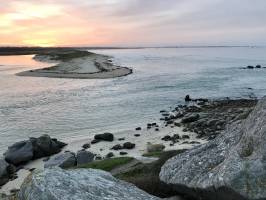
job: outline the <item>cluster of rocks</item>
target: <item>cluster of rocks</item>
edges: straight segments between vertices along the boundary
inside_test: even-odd
[[[185,140],[190,139],[190,136],[185,134],[185,135],[180,136],[179,134],[173,134],[172,136],[168,135],[164,136],[161,140],[166,141],[170,141],[170,143],[171,141],[170,146],[172,146],[176,143],[180,142],[181,140]],[[193,141],[189,142],[185,141],[181,144],[184,144],[188,143],[193,144],[191,143],[195,141]]]
[[[263,67],[261,65],[251,66],[253,65],[249,65],[245,68],[243,69],[253,69],[257,68],[258,69]],[[264,66],[263,68],[265,68]]]
[[[9,180],[17,177],[16,172],[18,169],[22,168],[22,165],[32,160],[53,155],[59,153],[63,147],[68,145],[62,142],[61,142],[54,138],[50,138],[50,136],[46,135],[44,135],[38,138],[30,138],[29,140],[18,142],[9,147],[7,151],[3,154],[3,158],[0,159],[0,185],[3,185],[9,181]]]
[[[266,178],[266,147],[265,143],[266,139],[266,96],[257,105],[245,120],[235,120],[229,125],[225,131],[214,139],[203,145],[198,146],[174,157],[168,160],[161,169],[160,175],[160,179],[164,182],[171,185],[179,193],[188,195],[196,199],[217,200],[242,200],[246,199],[253,200],[261,200],[266,199],[266,186],[265,182]],[[239,100],[240,101],[227,101],[226,103],[230,105],[229,108],[224,105],[225,102],[218,104],[222,107],[216,110],[221,111],[231,109],[233,104],[238,112],[238,107],[242,108],[240,109],[253,107],[256,102]],[[230,111],[226,116],[232,118]],[[238,115],[234,115],[234,119],[238,117]],[[213,117],[217,116],[213,112]]]
[[[184,132],[188,132],[187,131],[196,133],[198,138],[202,138],[210,140],[213,139],[223,131],[225,130],[226,126],[234,122],[239,120],[241,121],[247,118],[248,114],[250,113],[257,103],[257,99],[231,99],[215,100],[211,101],[204,99],[199,99],[193,100],[188,96],[186,96],[187,103],[184,105],[178,105],[175,109],[170,112],[162,111],[161,112],[164,118],[160,119],[165,122],[165,126],[171,126],[173,129],[175,126],[182,127]],[[164,139],[175,142],[179,139],[177,135],[170,139],[168,135]]]

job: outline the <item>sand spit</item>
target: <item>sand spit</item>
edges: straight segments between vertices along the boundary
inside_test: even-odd
[[[51,67],[46,68],[27,71],[18,73],[17,75],[20,76],[46,77],[57,78],[62,78],[85,79],[102,79],[119,77],[128,75],[132,73],[132,69],[125,67],[116,66],[112,62],[111,57],[103,55],[92,53],[87,51],[83,51],[71,49],[72,50],[54,50],[46,52],[42,52],[34,56],[34,59],[43,62],[55,62],[59,64]]]

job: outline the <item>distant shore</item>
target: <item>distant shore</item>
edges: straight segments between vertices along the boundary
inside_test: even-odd
[[[8,49],[4,51],[0,51],[0,55],[4,56],[19,55],[24,55],[35,54],[34,59],[38,61],[45,62],[58,63],[51,67],[40,69],[32,70],[21,72],[15,75],[22,76],[45,77],[58,78],[88,79],[102,79],[119,77],[128,75],[133,72],[131,68],[117,66],[112,63],[111,57],[103,55],[92,53],[84,50],[80,50],[68,48],[44,48],[26,49],[23,48],[19,49]]]

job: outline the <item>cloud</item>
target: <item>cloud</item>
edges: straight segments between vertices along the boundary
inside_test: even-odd
[[[0,45],[4,45],[8,44],[15,45],[34,45],[41,41],[56,45],[125,45],[139,46],[150,45],[206,44],[247,44],[251,43],[266,44],[266,39],[264,35],[266,34],[266,14],[265,10],[266,4],[266,0],[233,0],[229,1],[221,0],[110,0],[93,1],[81,0],[64,0],[60,1],[48,0],[26,0],[24,1],[15,0],[11,1],[6,1],[0,4],[0,38],[7,38],[0,41]],[[6,36],[12,34],[9,40]]]

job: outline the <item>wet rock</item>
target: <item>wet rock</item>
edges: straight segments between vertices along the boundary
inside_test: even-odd
[[[121,141],[125,140],[124,136],[123,138],[118,138],[119,141]]]
[[[102,141],[110,141],[110,142],[114,140],[114,137],[112,133],[105,133],[101,134],[98,134],[94,136],[94,139]]]
[[[68,168],[76,166],[76,163],[77,161],[74,153],[70,152],[64,152],[66,153],[61,153],[53,156],[47,161],[44,164],[44,168],[59,167],[64,168]]]
[[[43,171],[37,171],[32,174],[32,176],[28,177],[25,182],[24,182],[18,195],[18,199],[23,200],[69,200],[73,199],[84,200],[101,200],[105,199],[116,200],[159,200],[159,198],[152,196],[141,190],[132,184],[124,182],[113,177],[110,173],[102,171],[103,170],[87,169],[63,170],[59,168],[53,168],[51,169],[46,169]]]
[[[187,102],[192,100],[189,95],[186,95],[185,98],[186,103]]]
[[[123,144],[123,149],[131,149],[135,148],[135,144],[130,142],[127,142]]]
[[[138,131],[141,130],[141,127],[137,127],[138,128],[134,129]]]
[[[82,164],[87,164],[93,161],[95,156],[94,154],[90,152],[85,150],[80,150],[82,151],[78,151],[76,156],[77,162],[77,166],[84,165]]]
[[[256,65],[256,68],[261,68],[261,65]]]
[[[135,137],[140,137],[140,134],[134,134]]]
[[[250,66],[250,65],[245,68],[249,69],[254,69],[254,66]]]
[[[164,136],[161,140],[166,141],[171,141],[172,137],[169,135]]]
[[[159,128],[156,128],[155,131],[159,131]]]

